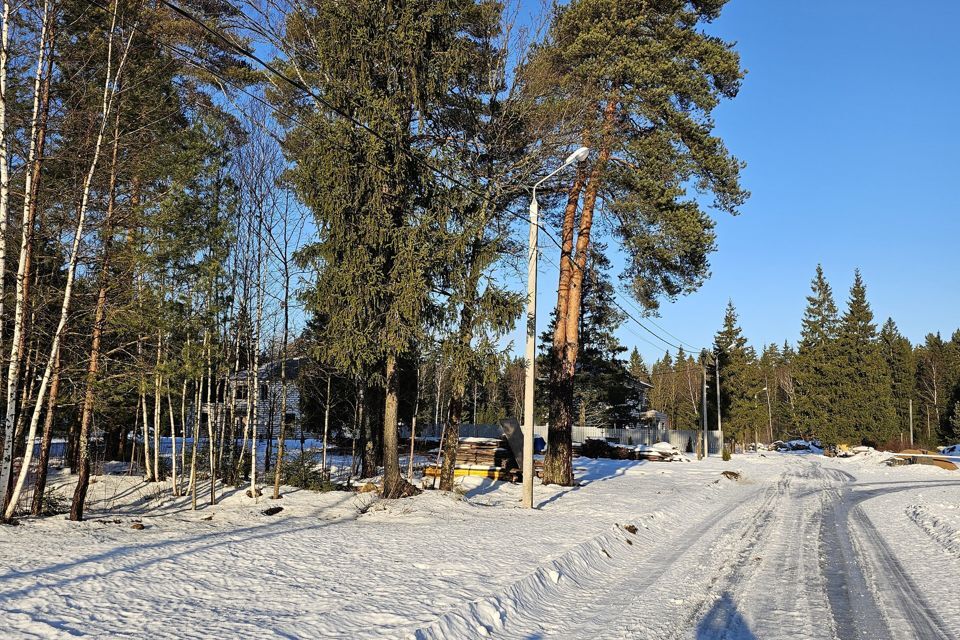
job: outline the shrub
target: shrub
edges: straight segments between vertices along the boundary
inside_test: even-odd
[[[294,455],[289,457],[285,456],[282,477],[283,483],[295,487],[316,491],[329,491],[337,488],[324,474],[321,466],[322,458],[321,452],[306,450],[301,453],[297,450]]]
[[[41,515],[45,516],[49,516],[61,514],[69,512],[70,508],[70,501],[65,497],[55,491],[48,491],[44,492],[41,502]]]
[[[730,461],[731,459],[731,455],[730,451],[728,447],[724,446],[722,449],[722,460],[725,461]]]

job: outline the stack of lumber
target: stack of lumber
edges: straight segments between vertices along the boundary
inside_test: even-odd
[[[485,477],[496,480],[507,480],[516,481],[520,476],[520,470],[514,455],[509,446],[506,438],[494,438],[469,437],[459,439],[455,470],[455,476],[470,476]],[[439,469],[434,466],[430,466],[425,469],[425,476],[434,476],[439,474]]]
[[[500,439],[476,437],[460,438],[457,453],[457,465],[473,465],[503,467],[516,467],[516,461],[505,438]]]

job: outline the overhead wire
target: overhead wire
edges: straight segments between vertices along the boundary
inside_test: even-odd
[[[160,4],[193,23],[218,40],[226,44],[228,48],[259,65],[267,72],[310,97],[338,116],[382,142],[390,144],[385,137],[365,123],[334,105],[301,81],[287,75],[248,48],[243,46],[207,24],[191,12],[168,0],[159,0]],[[210,61],[197,54],[160,40],[134,23],[132,28],[151,38],[155,43],[187,59],[189,63],[199,67],[282,117],[330,140],[329,134],[309,125],[291,114],[281,111],[278,107],[252,92],[213,68]],[[453,184],[479,197],[487,196],[408,149],[402,149],[401,152],[415,162]],[[615,299],[611,301],[625,316],[662,343],[677,350],[682,350],[682,343],[696,350],[700,349],[678,338],[651,320],[655,325],[680,343],[671,342],[648,327]],[[562,245],[544,225],[538,223],[538,227],[557,248],[563,250]],[[116,12],[96,0],[85,0],[90,4],[120,19]],[[529,220],[521,214],[508,210],[509,214],[524,221]],[[571,259],[569,264],[581,271],[581,266]],[[652,346],[657,346],[646,338],[636,335]],[[228,2],[228,6],[242,14],[241,10]]]

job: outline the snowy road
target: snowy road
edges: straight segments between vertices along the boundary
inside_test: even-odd
[[[370,504],[351,494],[288,493],[281,516],[263,516],[268,501],[255,504],[237,491],[219,505],[192,512],[135,479],[103,479],[94,486],[95,517],[80,525],[57,518],[25,521],[20,527],[0,527],[0,637],[151,637],[644,638],[748,639],[759,638],[960,638],[960,477],[935,468],[887,468],[874,461],[834,461],[815,456],[774,455],[678,465],[577,460],[583,486],[574,489],[538,488],[538,511],[518,509],[519,487],[501,484],[476,485],[463,499],[433,491],[411,500]],[[743,472],[739,482],[719,476],[727,468]],[[132,531],[131,521],[140,519],[146,528]]]
[[[859,505],[868,500],[942,486],[957,496],[958,481],[902,480],[876,488],[858,489],[856,478],[819,457],[783,457],[783,472],[733,507],[722,502],[704,512],[703,518],[655,543],[645,559],[626,558],[594,581],[570,580],[566,590],[558,583],[538,607],[527,603],[496,628],[497,636],[522,638],[646,638],[749,639],[756,638],[925,639],[957,637],[958,627],[946,624]],[[442,623],[420,633],[421,637],[444,637],[448,631],[468,632],[470,628],[454,623],[460,614],[453,612]],[[509,611],[509,603],[495,597],[491,607]],[[936,556],[924,561],[939,562]]]

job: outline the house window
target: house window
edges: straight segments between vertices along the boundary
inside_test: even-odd
[[[296,415],[293,413],[286,413],[285,416],[285,421],[287,425],[292,424],[294,423],[296,419]]]
[[[236,400],[247,400],[247,386],[244,384],[240,384],[236,386]]]
[[[260,400],[265,402],[268,398],[268,386],[266,385],[261,385],[260,388]]]

